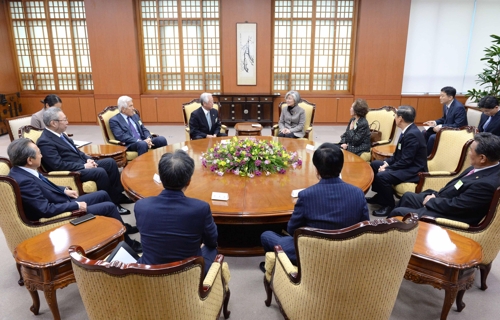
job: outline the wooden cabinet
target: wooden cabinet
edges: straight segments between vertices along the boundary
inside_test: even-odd
[[[228,126],[233,126],[237,123],[246,122],[254,122],[259,123],[264,126],[272,126],[273,122],[273,100],[281,95],[277,94],[248,94],[244,95],[240,94],[213,94],[213,97],[217,98],[220,105],[220,118],[222,123]]]

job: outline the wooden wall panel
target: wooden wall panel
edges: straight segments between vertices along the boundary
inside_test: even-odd
[[[168,98],[162,97],[157,99],[158,122],[163,123],[183,124],[184,123],[182,111],[182,104],[191,101],[195,97],[182,97]]]
[[[348,123],[351,117],[350,113],[350,109],[355,99],[351,98],[337,98],[338,102],[337,113],[337,117],[336,122],[341,123]]]
[[[0,58],[0,93],[5,94],[9,94],[17,92],[21,89],[17,75],[15,61],[12,52],[13,44],[10,39],[8,26],[7,13],[6,9],[7,5],[5,1],[0,2]]]
[[[312,103],[316,104],[315,116],[314,123],[318,124],[321,123],[332,123],[337,121],[338,107],[338,103],[340,99],[336,98],[323,98],[303,97],[308,101]]]
[[[418,100],[416,122],[419,123],[425,122],[425,121],[438,119],[442,117],[442,107],[437,96],[430,96],[428,97],[419,97]]]
[[[135,0],[109,0],[105,1],[95,0],[85,0],[86,17],[94,84],[94,95],[107,94],[128,95],[139,94],[141,90],[140,80],[141,74],[140,70],[138,36],[136,23]]]
[[[97,119],[97,115],[98,113],[95,107],[95,102],[93,97],[81,97],[79,100],[80,106],[81,122],[86,123],[93,123],[98,124]]]
[[[370,108],[375,109],[380,108],[384,106],[392,106],[396,108],[398,108],[400,104],[400,99],[366,99],[367,102]]]
[[[221,0],[221,60],[223,76],[223,81],[222,88],[224,93],[271,93],[271,71],[272,59],[271,55],[272,31],[272,1],[266,0],[255,0],[251,1],[241,0]],[[236,70],[237,60],[236,23],[247,22],[257,23],[257,45],[256,43],[257,82],[257,86],[237,86],[237,72]]]
[[[150,122],[153,123],[158,122],[157,111],[157,105],[156,107],[157,98],[148,97],[145,97],[141,98],[141,107],[142,109],[141,118],[144,123]]]
[[[28,114],[32,114],[42,109],[43,105],[40,101],[44,99],[44,96],[25,96],[21,95],[21,97],[20,101],[23,107],[23,111],[22,114],[24,115]]]
[[[356,51],[354,84],[353,89],[355,95],[401,95],[409,18],[411,0],[379,0],[375,1],[361,0],[359,10],[357,36],[357,46]]]
[[[74,123],[78,123],[82,122],[81,110],[80,103],[80,98],[76,97],[61,97],[62,103],[62,108],[61,108],[66,116],[70,124],[74,122]],[[94,111],[93,105],[92,103],[91,110],[92,111]],[[95,119],[94,117],[94,121],[95,123]],[[87,121],[82,121],[85,122]]]
[[[95,113],[96,115],[103,111],[107,106],[116,106],[117,104],[117,98],[111,99],[113,98],[95,98],[94,104],[95,106]],[[134,108],[135,106],[135,100],[134,102]]]

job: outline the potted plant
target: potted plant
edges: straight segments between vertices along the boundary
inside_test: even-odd
[[[493,44],[491,46],[484,49],[485,55],[481,60],[486,62],[486,66],[483,70],[483,72],[477,75],[479,79],[475,82],[482,87],[476,90],[477,89],[468,90],[467,94],[469,97],[468,101],[478,101],[485,96],[489,95],[498,97],[500,92],[500,36],[494,35],[490,35]]]

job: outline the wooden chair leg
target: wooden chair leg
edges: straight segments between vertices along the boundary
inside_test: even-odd
[[[489,287],[486,284],[486,280],[488,276],[491,269],[492,263],[492,261],[490,264],[486,265],[479,265],[481,277],[481,285],[480,289],[484,291],[485,290]]]
[[[465,304],[462,300],[465,292],[465,290],[458,291],[456,299],[457,311],[460,312],[464,309],[466,305]]]
[[[229,288],[226,292],[226,295],[224,300],[223,309],[224,318],[227,319],[229,318],[231,312],[228,309],[228,304],[230,297],[230,291]]]
[[[266,293],[267,296],[265,301],[265,305],[268,307],[269,307],[272,301],[272,291],[270,285],[266,279],[265,275],[263,279],[264,285],[264,286]]]
[[[18,281],[19,286],[24,286],[24,280],[21,273],[21,265],[17,263],[16,264],[17,270],[19,274],[20,278]]]

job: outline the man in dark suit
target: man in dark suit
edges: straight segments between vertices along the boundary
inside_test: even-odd
[[[81,151],[74,145],[73,141],[64,134],[68,125],[68,121],[65,115],[60,108],[53,107],[46,110],[44,114],[44,122],[46,127],[40,137],[37,141],[37,145],[44,156],[42,160],[42,164],[45,169],[49,171],[76,171],[80,172],[81,181],[95,181],[98,189],[106,191],[117,206],[118,211],[122,214],[131,214],[128,210],[118,205],[121,203],[133,203],[126,196],[122,194],[124,190],[120,180],[120,174],[115,161],[110,158],[95,161]]]
[[[227,133],[220,133],[221,127],[221,123],[218,114],[217,110],[213,108],[213,98],[211,94],[207,93],[203,93],[200,97],[200,102],[202,103],[202,107],[199,108],[192,112],[189,122],[190,132],[190,136],[192,140],[200,139],[210,137],[214,137],[227,136]]]
[[[338,145],[330,143],[324,143],[313,153],[313,162],[320,182],[299,192],[297,201],[287,227],[288,235],[280,235],[272,231],[265,231],[261,236],[261,242],[265,252],[273,252],[274,246],[280,244],[292,263],[296,264],[296,255],[293,236],[295,230],[301,227],[311,227],[331,230],[344,228],[365,220],[369,220],[368,210],[363,191],[356,187],[342,181],[339,177],[344,161],[343,153]],[[259,266],[264,273],[264,261]]]
[[[432,152],[436,136],[436,133],[440,131],[442,127],[454,127],[458,128],[467,125],[467,120],[465,107],[462,103],[455,99],[456,89],[452,87],[448,86],[441,89],[440,98],[440,103],[443,104],[443,117],[434,121],[430,121],[424,122],[424,125],[431,127],[427,130],[423,131],[424,136],[427,143],[427,153],[429,156]]]
[[[136,151],[140,155],[148,152],[148,149],[154,149],[168,145],[167,144],[167,139],[161,136],[152,137],[150,132],[146,128],[139,117],[135,112],[132,98],[125,96],[121,96],[118,100],[117,105],[119,109],[120,113],[116,115],[109,120],[110,129],[117,140],[125,143],[128,151]]]
[[[374,173],[374,179],[372,185],[372,191],[377,192],[375,196],[367,199],[368,203],[381,205],[380,209],[372,211],[374,216],[387,216],[393,209],[395,205],[393,194],[392,186],[404,182],[419,182],[418,173],[428,171],[427,166],[427,154],[425,141],[422,134],[414,123],[416,115],[415,109],[410,106],[402,106],[397,110],[395,120],[397,125],[402,131],[397,144],[395,152],[392,157],[385,161],[376,160],[371,162],[371,166]]]
[[[471,166],[456,178],[447,183],[440,191],[427,190],[418,194],[409,192],[405,193],[401,199],[399,206],[391,212],[390,216],[404,215],[409,212],[416,212],[420,217],[424,215],[451,219],[474,225],[480,222],[488,212],[490,202],[495,191],[500,185],[500,169],[499,165],[500,155],[500,138],[490,133],[480,133],[475,136],[469,151],[469,157]]]
[[[157,196],[150,197],[137,201],[135,205],[135,213],[137,224],[141,237],[144,252],[138,262],[148,264],[162,264],[181,260],[193,256],[203,256],[205,263],[205,273],[208,271],[217,254],[217,244],[218,232],[212,216],[209,204],[203,201],[185,196],[184,192],[190,183],[195,167],[194,160],[185,152],[179,149],[172,153],[165,153],[159,161],[158,169],[160,178],[165,189]]]
[[[77,210],[82,210],[96,215],[100,215],[110,217],[119,220],[127,229],[125,240],[136,252],[142,252],[141,243],[131,239],[127,234],[138,233],[137,228],[124,223],[116,207],[112,202],[108,194],[104,191],[99,191],[78,197],[76,191],[55,185],[37,171],[41,164],[42,154],[39,149],[30,139],[25,138],[21,138],[12,142],[8,147],[7,152],[13,167],[10,171],[9,176],[15,179],[18,184],[20,189],[23,206],[27,216],[31,221],[36,221],[42,218],[50,218],[65,212]]]
[[[479,101],[478,106],[483,113],[481,116],[479,126],[478,128],[479,132],[489,132],[497,136],[500,136],[500,122],[499,103],[497,98],[493,96],[486,96]]]

